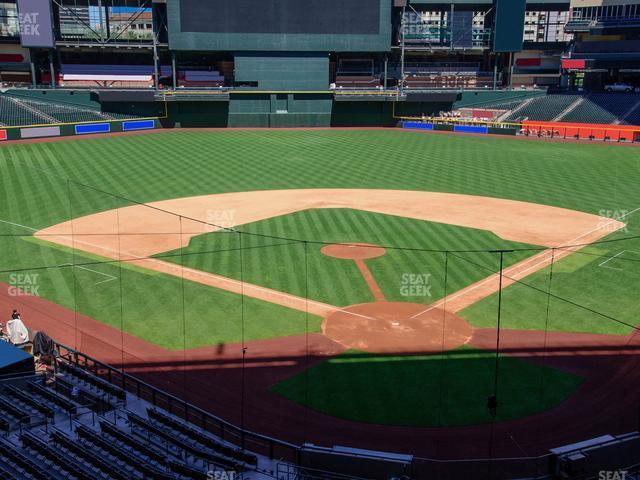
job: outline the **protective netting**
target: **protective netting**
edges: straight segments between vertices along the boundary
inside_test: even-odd
[[[533,475],[544,471],[548,448],[604,434],[634,429],[637,422],[637,354],[637,293],[640,286],[640,239],[630,231],[612,232],[606,239],[586,245],[542,247],[479,237],[480,249],[443,248],[416,224],[350,210],[307,210],[235,226],[233,212],[220,208],[199,216],[187,207],[171,213],[158,204],[144,205],[68,180],[44,175],[42,195],[29,199],[29,210],[16,208],[13,216],[0,224],[2,248],[0,306],[5,313],[18,308],[31,329],[44,330],[56,340],[233,423],[227,434],[255,449],[282,448],[253,434],[243,439],[242,429],[295,443],[337,444],[417,454],[416,467],[435,474],[455,463],[459,472],[483,468]],[[411,230],[425,242],[409,247],[391,242]],[[397,223],[390,233],[382,226],[385,221]],[[481,235],[460,230],[453,235]],[[448,232],[436,230],[434,239]]]

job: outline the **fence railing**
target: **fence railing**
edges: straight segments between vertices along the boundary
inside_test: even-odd
[[[260,454],[278,462],[276,472],[276,478],[284,478],[288,480],[309,479],[338,479],[347,478],[341,474],[317,468],[310,468],[301,465],[302,446],[297,445],[240,428],[218,417],[118,369],[63,344],[55,342],[58,353],[57,361],[64,361],[86,370],[159,408],[183,419],[224,440],[254,453]],[[526,457],[443,460],[414,457],[411,463],[411,479],[438,478],[443,474],[447,478],[470,478],[478,472],[487,469],[492,472],[490,477],[497,480],[502,479],[525,477],[537,478],[550,474],[551,454],[547,453],[539,456]],[[637,469],[637,465],[627,470]],[[351,475],[348,478],[359,478]],[[352,459],[357,460],[357,454]]]
[[[279,440],[238,427],[214,415],[126,373],[63,344],[56,342],[59,357],[76,366],[84,369],[99,377],[104,379],[143,400],[185,420],[222,439],[250,451],[270,458],[298,464],[300,447],[294,444]]]
[[[556,139],[577,140],[597,140],[610,142],[629,143],[640,141],[640,126],[581,124],[568,124],[549,122],[540,122],[525,120],[518,122],[500,122],[478,119],[438,117],[411,117],[395,116],[394,118],[405,121],[427,123],[435,125],[472,126],[483,126],[491,129],[495,132],[501,129],[508,130],[515,130],[517,135],[530,137]]]

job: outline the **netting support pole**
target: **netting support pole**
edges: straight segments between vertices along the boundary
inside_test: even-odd
[[[241,420],[240,443],[241,449],[245,450],[245,392],[246,356],[247,348],[245,342],[244,308],[244,264],[243,245],[242,232],[238,232],[238,238],[240,257],[239,262],[240,260],[241,302],[241,345],[242,349],[241,370],[241,395],[240,410]]]
[[[487,407],[489,408],[492,418],[491,422],[488,467],[488,480],[492,479],[494,430],[498,404],[498,384],[499,362],[500,336],[501,322],[502,296],[504,261],[504,251],[500,251],[499,280],[497,316],[496,335],[496,345],[493,395],[487,400]]]

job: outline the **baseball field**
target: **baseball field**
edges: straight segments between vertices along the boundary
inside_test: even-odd
[[[245,427],[296,442],[338,443],[442,457],[485,454],[482,439],[491,433],[503,455],[534,456],[561,442],[633,429],[640,394],[629,388],[640,376],[636,363],[640,264],[640,152],[631,146],[418,133],[403,130],[182,131],[0,146],[0,271],[2,315],[17,307],[30,328],[137,375]],[[490,397],[496,397],[497,409],[486,408]]]

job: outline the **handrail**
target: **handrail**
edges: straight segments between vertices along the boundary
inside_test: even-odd
[[[189,412],[196,412],[203,421],[203,429],[210,432],[206,426],[206,419],[212,420],[218,423],[220,427],[224,427],[241,435],[240,447],[245,449],[246,440],[255,440],[266,442],[269,449],[269,458],[273,460],[289,461],[296,470],[304,471],[308,468],[300,465],[300,455],[304,447],[238,427],[217,416],[176,397],[116,368],[54,340],[58,353],[57,358],[61,357],[81,368],[90,369],[90,362],[93,366],[94,374],[98,375],[97,370],[101,369],[109,371],[107,379],[111,384],[118,384],[114,381],[113,372],[122,378],[122,389],[128,390],[127,379],[135,386],[136,394],[140,399],[141,388],[146,389],[152,393],[152,405],[167,410],[163,406],[158,404],[157,399],[166,399],[169,407],[169,413],[173,413],[171,409],[172,403],[182,407],[184,413],[185,422],[194,423],[190,419]],[[412,464],[416,463],[431,463],[439,465],[454,464],[467,464],[489,462],[509,462],[520,461],[529,462],[549,459],[551,454],[547,453],[539,456],[481,458],[476,458],[449,460],[420,457],[414,457]],[[293,455],[289,460],[283,457],[276,458],[273,451],[275,446],[284,447]],[[223,435],[218,435],[222,440],[237,444]],[[339,477],[338,473],[325,471],[325,479],[327,473]],[[316,470],[320,473],[324,470]],[[288,470],[285,474],[290,475]],[[357,458],[357,454],[352,457]]]
[[[172,405],[179,405],[185,413],[185,420],[189,422],[188,412],[195,412],[202,419],[206,428],[206,419],[211,420],[218,424],[222,430],[233,431],[240,435],[240,447],[244,449],[247,440],[255,440],[268,443],[270,459],[274,459],[274,447],[279,446],[290,450],[293,455],[293,460],[297,463],[300,446],[265,435],[241,428],[221,418],[151,385],[114,367],[58,342],[54,342],[59,353],[59,356],[64,358],[81,368],[88,366],[89,362],[93,364],[94,370],[103,369],[109,372],[107,379],[111,384],[117,384],[113,380],[113,372],[122,377],[121,387],[128,391],[126,379],[135,385],[136,397],[141,398],[140,394],[143,388],[151,392],[152,399],[151,403],[155,406],[160,406],[156,403],[159,398],[166,399],[171,412]],[[221,436],[222,440],[231,441],[230,439]],[[85,360],[81,365],[79,359]]]

